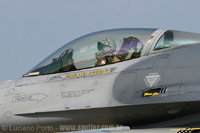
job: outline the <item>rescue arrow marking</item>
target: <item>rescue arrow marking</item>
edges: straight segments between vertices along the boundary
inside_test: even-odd
[[[44,94],[39,92],[38,94],[27,95],[23,94],[19,94],[13,97],[12,100],[13,103],[18,102],[26,102],[35,101],[39,102],[43,100],[48,97],[48,96]]]

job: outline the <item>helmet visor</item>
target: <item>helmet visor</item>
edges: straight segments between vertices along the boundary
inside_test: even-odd
[[[100,42],[98,42],[97,47],[99,51],[104,51],[105,49],[109,47],[110,49],[111,47],[111,46],[104,44]]]

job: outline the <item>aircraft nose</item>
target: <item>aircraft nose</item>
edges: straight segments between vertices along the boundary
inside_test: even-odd
[[[13,93],[14,91],[14,89],[11,89],[8,87],[13,86],[11,85],[15,83],[11,81],[13,80],[8,80],[6,81],[0,82],[0,126],[5,124],[4,119],[4,112],[3,112],[5,104],[4,102],[5,100],[4,101],[4,97],[6,93],[6,92],[10,92]],[[1,131],[1,126],[0,128],[0,133]]]
[[[3,125],[4,124],[3,113],[3,104],[0,103],[0,125]]]
[[[0,126],[4,124],[3,112],[4,106],[4,102],[3,104],[5,91],[2,84],[0,82]],[[1,133],[1,129],[0,131]]]

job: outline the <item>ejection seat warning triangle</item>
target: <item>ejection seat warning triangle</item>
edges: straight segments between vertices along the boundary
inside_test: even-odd
[[[155,74],[157,75],[151,74],[147,75],[149,76],[145,76],[145,81],[147,85],[147,86],[151,87],[156,85],[160,79],[160,75]]]

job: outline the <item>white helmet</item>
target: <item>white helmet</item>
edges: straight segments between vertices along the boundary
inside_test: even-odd
[[[104,38],[100,40],[99,40],[97,44],[97,47],[100,53],[104,53],[105,54],[113,52],[115,49],[116,51],[116,44],[114,40],[110,38]]]

